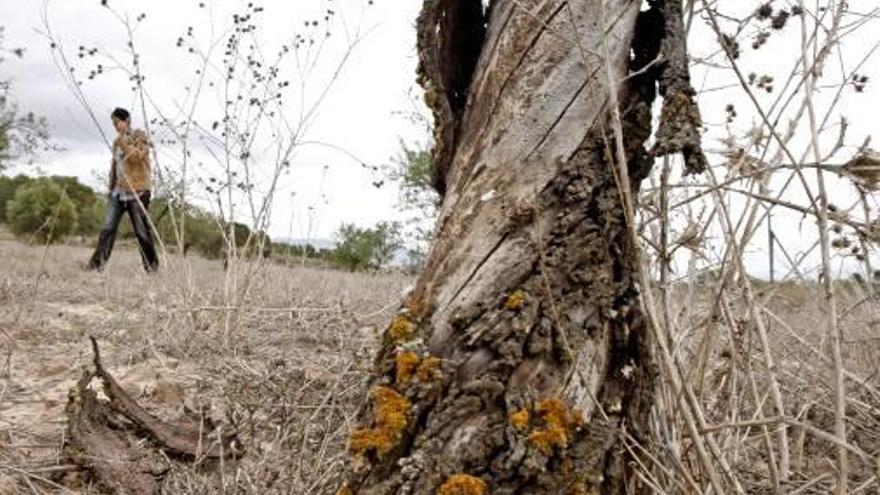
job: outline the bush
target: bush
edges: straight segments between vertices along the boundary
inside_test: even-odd
[[[86,204],[76,204],[77,208],[77,223],[76,234],[84,236],[93,236],[99,233],[103,225],[106,206],[104,201],[96,200]]]
[[[41,239],[46,240],[50,229],[54,229],[53,240],[72,234],[87,236],[98,234],[102,226],[106,207],[104,198],[73,177],[55,176],[47,178],[32,178],[22,175],[14,177],[0,176],[0,222],[10,223],[10,228],[16,235],[23,236],[38,233]],[[186,246],[209,259],[223,258],[226,249],[226,240],[216,218],[210,213],[198,207],[188,204],[184,208],[185,214]],[[176,240],[172,212],[178,222],[182,213],[165,198],[156,196],[151,202],[150,213],[157,231],[166,244],[174,245]],[[257,232],[253,236],[247,252],[238,251],[239,256],[250,258],[260,255],[267,258],[271,252],[271,240],[265,233]],[[234,223],[234,229],[237,248],[243,249],[251,233],[250,227],[241,223]],[[121,221],[117,233],[118,239],[134,239],[132,226],[125,216]],[[16,225],[6,218],[15,202]],[[61,204],[57,223],[45,223],[54,217],[60,200]],[[68,214],[70,204],[74,207],[73,215]],[[17,192],[22,192],[23,196],[18,199]],[[62,190],[65,197],[61,202]]]
[[[336,234],[338,243],[330,256],[331,262],[338,267],[353,271],[372,269],[378,269],[391,262],[396,251],[401,247],[400,228],[398,223],[381,222],[373,228],[360,228],[352,224],[343,224]]]
[[[66,195],[64,189],[49,179],[37,179],[17,189],[13,199],[6,204],[6,216],[10,227],[13,233],[18,236],[26,236],[33,235],[42,242],[54,242],[75,231],[77,224],[77,216],[76,207],[72,200]]]
[[[7,223],[6,212],[6,204],[14,198],[16,190],[22,186],[28,184],[34,180],[21,174],[14,177],[0,176],[0,223]]]
[[[216,259],[223,258],[227,247],[226,236],[229,230],[223,231],[215,218],[211,214],[191,205],[187,205],[185,223],[185,245],[192,251],[196,252],[209,259]],[[175,220],[179,229],[180,211],[172,209],[165,198],[158,198],[152,202],[150,209],[152,218],[161,237],[166,244],[176,244]],[[270,250],[269,245],[271,241],[265,233],[256,233],[252,239],[247,253],[238,250],[239,257],[254,257],[257,253],[261,240],[267,244],[262,251],[263,257],[268,257]],[[236,245],[240,250],[245,246],[251,233],[250,227],[237,222],[233,224]],[[123,234],[130,232],[130,226],[119,230]],[[175,221],[171,221],[173,212]]]
[[[52,176],[51,181],[65,189],[67,195],[75,205],[77,213],[77,226],[74,233],[80,235],[92,235],[98,233],[103,223],[105,205],[99,196],[89,187],[81,183],[74,177]]]

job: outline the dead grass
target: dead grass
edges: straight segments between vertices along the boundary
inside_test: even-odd
[[[91,358],[87,335],[99,337],[106,366],[139,401],[161,417],[172,419],[205,407],[216,421],[237,430],[246,450],[244,458],[215,467],[167,461],[164,493],[335,493],[346,458],[348,435],[361,400],[366,396],[365,383],[380,330],[391,321],[409,279],[403,276],[353,274],[309,268],[292,269],[268,264],[255,274],[247,296],[235,303],[220,261],[169,259],[158,276],[145,275],[133,250],[119,250],[105,274],[82,272],[78,266],[90,253],[82,247],[59,246],[48,249],[0,239],[0,493],[86,493],[92,490],[86,477],[69,466],[63,456],[64,408],[68,390]],[[713,314],[712,287],[699,287],[691,301],[686,283],[671,288],[676,333],[672,348],[703,411],[708,429],[746,493],[771,493],[766,437],[782,426],[768,398],[767,370],[743,300],[728,290],[729,314]],[[834,486],[834,446],[815,432],[832,432],[834,423],[830,365],[827,361],[816,287],[787,283],[757,287],[756,298],[761,301],[786,410],[792,453],[792,476],[782,486],[805,493],[827,493]],[[852,456],[852,487],[874,487],[880,443],[880,367],[879,310],[858,285],[838,283],[846,367],[850,375],[848,400],[849,444],[869,457]],[[671,478],[657,480],[662,486],[675,487],[678,469],[689,470],[700,484],[699,467],[669,387],[660,386],[655,410],[653,455],[658,459],[681,459],[682,467],[666,466]],[[237,267],[237,291],[244,283],[249,264]]]
[[[108,270],[101,274],[84,272],[78,267],[90,255],[86,248],[59,246],[46,250],[2,239],[0,243],[0,466],[0,493],[88,493],[88,479],[66,467],[61,450],[65,422],[63,411],[68,391],[91,358],[87,335],[99,337],[107,367],[140,402],[159,415],[171,419],[206,406],[216,420],[238,431],[248,453],[242,460],[210,468],[170,462],[163,488],[165,493],[329,493],[337,484],[351,421],[363,393],[364,381],[380,325],[391,319],[402,291],[410,282],[405,276],[352,274],[306,268],[293,269],[267,264],[254,278],[246,298],[231,305],[224,289],[227,280],[220,261],[171,259],[157,277],[142,273],[135,251],[117,250]],[[249,265],[241,264],[238,284],[242,284]],[[236,313],[234,329],[227,328],[229,313]]]
[[[675,286],[671,299],[679,333],[673,336],[676,353],[691,387],[704,412],[708,433],[713,437],[728,460],[733,473],[746,493],[774,493],[766,438],[774,438],[778,428],[788,427],[792,460],[791,477],[781,481],[782,490],[813,494],[832,493],[835,482],[833,439],[822,435],[834,431],[834,412],[832,366],[828,358],[820,300],[822,294],[818,285],[786,282],[777,284],[760,283],[755,295],[769,335],[769,344],[785,407],[784,418],[776,412],[770,399],[769,371],[744,299],[738,298],[736,290],[727,292],[729,314],[714,314],[709,308],[718,308],[711,299],[711,287],[701,288],[692,305],[688,303],[687,286]],[[844,336],[844,363],[848,378],[847,411],[848,443],[851,449],[850,469],[853,493],[876,491],[880,454],[880,342],[877,330],[880,307],[859,284],[840,281],[834,286],[841,309],[839,323]],[[687,452],[693,444],[685,432],[662,431],[667,425],[680,425],[681,419],[667,387],[661,386],[660,406],[655,411],[662,426],[658,432],[660,454],[676,451],[686,460],[694,460]]]

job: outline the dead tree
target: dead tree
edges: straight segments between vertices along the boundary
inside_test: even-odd
[[[652,358],[652,335],[641,310],[638,257],[624,192],[636,193],[658,154],[683,153],[687,171],[699,171],[706,165],[699,143],[700,119],[689,80],[680,1],[653,0],[643,13],[641,0],[494,0],[485,9],[480,1],[426,0],[418,21],[419,78],[435,118],[434,183],[444,197],[434,244],[427,265],[401,311],[385,332],[370,381],[370,391],[350,439],[351,471],[341,494],[490,494],[623,493],[631,482],[624,441],[649,441],[647,430],[656,373]],[[664,105],[653,149],[644,148],[652,131],[651,106],[659,90]]]

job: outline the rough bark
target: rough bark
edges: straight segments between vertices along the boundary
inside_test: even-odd
[[[157,448],[170,456],[182,459],[208,461],[241,455],[235,435],[228,434],[218,437],[215,427],[206,417],[200,420],[186,420],[173,424],[162,421],[151,414],[130,397],[102,365],[96,340],[92,339],[95,371],[85,371],[75,388],[70,391],[66,411],[68,418],[68,437],[65,450],[72,461],[91,473],[97,484],[110,493],[125,494],[146,494],[159,493],[158,481],[167,469],[163,467]],[[99,400],[95,391],[88,387],[95,377],[103,383],[103,390],[109,401]],[[152,445],[145,445],[138,437],[146,437],[152,441]]]
[[[71,390],[69,401],[66,410],[68,417],[68,435],[66,452],[70,459],[91,473],[99,486],[108,493],[150,495],[160,493],[156,476],[162,473],[161,465],[154,459],[150,459],[148,452],[133,444],[124,433],[110,426],[114,423],[112,413],[106,403],[98,399],[96,393],[87,387],[94,375],[89,372],[84,372],[75,389]]]
[[[640,15],[640,2],[628,0],[496,0],[487,13],[475,14],[472,1],[426,0],[419,22],[420,79],[435,117],[437,145],[434,157],[436,183],[445,194],[431,257],[405,305],[386,331],[375,365],[370,394],[349,445],[353,459],[351,474],[341,493],[378,494],[474,494],[623,493],[627,480],[623,434],[645,439],[654,385],[650,334],[641,315],[636,252],[627,226],[618,183],[608,105],[610,91],[604,66],[607,61],[616,77],[628,171],[634,189],[649,172],[654,158],[643,146],[651,133],[651,107],[659,86],[665,100],[655,153],[684,152],[693,171],[705,164],[699,149],[699,118],[689,85],[683,40],[680,8],[658,1]],[[451,50],[458,32],[482,41],[476,65],[470,65],[473,49]],[[598,55],[603,35],[607,38],[610,61]]]

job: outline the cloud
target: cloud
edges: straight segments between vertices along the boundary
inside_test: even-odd
[[[371,190],[372,175],[351,157],[381,166],[397,151],[399,136],[413,136],[410,124],[392,113],[410,106],[406,92],[415,82],[414,20],[418,10],[417,2],[379,0],[362,13],[363,1],[284,2],[277,0],[262,2],[266,9],[260,20],[265,58],[272,58],[285,40],[292,39],[296,32],[321,36],[327,8],[346,18],[344,25],[339,20],[311,73],[309,86],[305,87],[306,99],[317,97],[342,54],[344,42],[359,23],[368,32],[321,108],[305,140],[328,143],[333,147],[310,145],[297,150],[292,173],[296,180],[287,179],[278,194],[273,219],[286,233],[294,205],[284,204],[292,191],[299,201],[323,187],[327,203],[324,207],[329,226],[349,217],[367,225],[395,215],[393,192]],[[99,130],[113,138],[108,114],[116,106],[131,108],[137,125],[143,126],[143,115],[126,73],[110,68],[115,64],[105,56],[78,58],[79,45],[131,64],[122,24],[95,0],[49,1],[50,26],[82,78],[102,64],[104,75],[92,81],[85,79],[82,88],[98,122],[76,101],[52,59],[49,42],[42,34],[42,2],[0,2],[0,18],[7,27],[7,41],[28,47],[25,58],[0,64],[0,76],[13,78],[15,95],[21,107],[48,118],[55,138],[67,151],[42,156],[42,169],[52,173],[64,172],[96,183],[93,176],[104,168],[108,155]],[[175,44],[192,26],[194,38],[203,50],[210,50],[210,30],[224,30],[233,14],[241,11],[246,3],[206,2],[206,8],[198,8],[198,1],[158,1],[149,3],[117,0],[110,3],[119,14],[134,19],[144,11],[146,18],[136,26],[135,38],[149,91],[148,115],[156,117],[155,103],[166,117],[177,121],[188,107],[185,88],[198,78],[196,59]],[[207,71],[216,88],[206,93],[194,118],[205,127],[223,116],[223,92],[218,90],[223,80],[214,68]],[[281,68],[291,76],[312,67],[305,52],[297,64],[293,60]],[[166,165],[180,159],[180,148],[159,144]],[[329,172],[322,178],[314,164],[329,165]],[[168,135],[155,127],[157,142]],[[222,56],[223,43],[212,49]],[[370,201],[351,201],[360,195]],[[335,224],[320,233],[326,237]],[[270,152],[271,141],[261,146]]]

